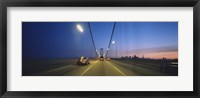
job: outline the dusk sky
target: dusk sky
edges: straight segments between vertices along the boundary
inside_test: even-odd
[[[96,57],[94,46],[93,48],[92,39],[89,31],[88,22],[22,22],[22,52],[23,58],[71,58],[83,56],[92,57]],[[148,58],[160,58],[164,57],[169,58],[178,58],[178,22],[116,22],[116,26],[114,32],[112,41],[115,41],[115,44],[111,44],[108,54],[109,57],[114,57],[131,56],[136,55],[140,57],[144,56]],[[96,48],[98,51],[101,47],[102,49],[107,50],[109,43],[114,23],[112,22],[90,22],[92,32]],[[83,32],[77,29],[77,25],[82,26]]]

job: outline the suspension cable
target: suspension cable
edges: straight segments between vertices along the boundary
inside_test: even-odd
[[[111,36],[110,39],[110,40],[106,53],[105,57],[106,57],[110,48],[110,47],[112,40],[115,29],[116,23],[115,21],[114,23]]]
[[[93,36],[90,24],[88,21],[88,28],[89,26],[90,33],[92,40],[93,46],[95,50],[96,56],[98,56],[98,54],[96,50],[97,50],[95,45]]]

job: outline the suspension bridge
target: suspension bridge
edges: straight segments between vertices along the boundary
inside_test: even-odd
[[[108,34],[107,39],[100,41],[105,47],[99,47],[98,40],[98,35],[95,36],[96,32],[93,28],[90,22],[86,22],[81,25],[80,24],[76,25],[77,30],[73,30],[66,35],[68,40],[70,40],[63,44],[63,46],[66,45],[66,52],[61,54],[65,54],[67,55],[66,59],[59,59],[37,60],[23,60],[22,73],[23,76],[160,76],[177,75],[177,72],[169,72],[171,73],[162,72],[160,69],[161,62],[160,61],[144,59],[144,54],[142,59],[138,59],[137,55],[134,57],[122,58],[123,48],[128,48],[123,45],[129,41],[134,42],[135,39],[131,39],[132,35],[128,35],[129,37],[125,36],[127,39],[120,39],[124,36],[117,28],[118,25],[122,25],[115,22],[110,27],[109,32],[103,32]],[[90,65],[77,65],[77,60],[82,56],[88,57],[90,60]],[[129,47],[131,52],[134,46],[133,43]],[[63,37],[59,40],[63,40],[66,38]],[[103,60],[99,60],[100,57],[103,57]],[[81,33],[77,35],[77,31]],[[62,43],[55,43],[59,45]],[[51,46],[55,48],[56,50],[56,46]],[[54,43],[58,40],[51,42]],[[27,38],[22,40],[28,40]],[[59,54],[60,49],[57,53]],[[46,43],[43,44],[46,45]],[[39,46],[34,46],[37,47]]]

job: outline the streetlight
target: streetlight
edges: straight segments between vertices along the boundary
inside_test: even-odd
[[[116,49],[116,59],[117,57],[117,47],[114,40],[113,42],[112,40],[112,44],[115,45]]]
[[[79,24],[76,25],[76,26],[78,30],[82,33],[84,31],[82,26]]]
[[[115,41],[112,41],[112,44],[115,44]]]

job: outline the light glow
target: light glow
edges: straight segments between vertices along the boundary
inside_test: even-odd
[[[82,32],[84,31],[81,25],[80,24],[76,24],[78,25],[76,26],[79,31]]]
[[[115,44],[115,41],[112,41],[112,44]]]

